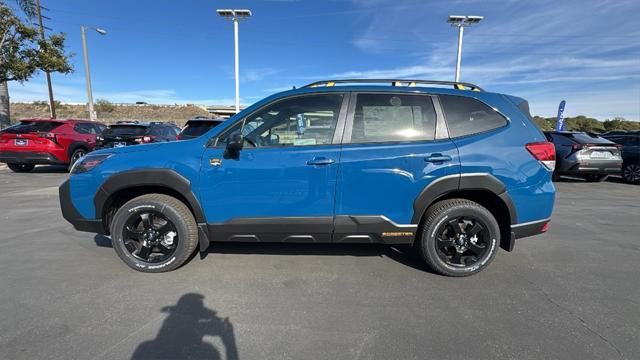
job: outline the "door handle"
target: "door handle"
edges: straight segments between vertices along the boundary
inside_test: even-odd
[[[441,162],[450,161],[452,160],[451,156],[438,153],[433,153],[424,158],[425,162]]]
[[[311,160],[309,160],[305,163],[308,165],[312,166],[325,165],[329,165],[335,162],[334,161],[334,160],[329,158],[321,157],[316,157]]]

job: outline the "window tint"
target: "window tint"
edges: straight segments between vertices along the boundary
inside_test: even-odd
[[[107,127],[105,125],[99,124],[93,124],[94,129],[96,134],[101,134]]]
[[[435,135],[436,116],[432,101],[429,96],[421,95],[381,94],[358,94],[356,102],[351,139],[351,143],[360,143],[423,140],[433,140]]]
[[[612,144],[612,142],[606,139],[595,134],[580,132],[576,133],[570,133],[554,134],[554,137],[558,136],[561,137],[566,137],[572,140],[576,143],[581,144]]]
[[[450,137],[458,137],[496,129],[506,125],[506,119],[504,118],[494,110],[476,99],[461,96],[443,95],[439,95],[444,110]]]
[[[284,100],[271,105],[246,118],[244,122],[236,124],[218,141],[218,145],[226,144],[228,137],[231,133],[240,129],[245,139],[245,147],[270,147],[301,146],[331,144],[340,110],[343,98],[343,94],[321,94],[297,97]]]
[[[20,124],[4,129],[5,132],[10,133],[18,133],[41,132],[48,132],[52,131],[63,124],[59,122],[45,121],[21,121]]]
[[[640,137],[635,136],[616,136],[612,137],[607,137],[607,139],[621,145],[626,146],[636,146],[638,145],[638,141]]]
[[[79,123],[74,126],[75,131],[82,134],[96,134],[95,128],[94,128],[92,124]]]
[[[550,141],[557,145],[572,145],[576,143],[569,138],[558,134],[549,134],[550,138],[551,137]]]
[[[191,121],[187,122],[186,127],[182,131],[183,135],[196,137],[202,135],[212,128],[216,126],[222,122],[216,121],[205,121],[199,120],[201,121]]]
[[[105,136],[141,136],[147,134],[147,127],[143,126],[131,125],[113,125],[105,131]]]

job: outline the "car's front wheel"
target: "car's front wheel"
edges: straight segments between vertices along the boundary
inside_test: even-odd
[[[194,251],[198,242],[198,234],[196,222],[189,208],[181,201],[173,197],[162,194],[147,194],[130,200],[117,210],[111,225],[111,235],[113,246],[117,254],[127,265],[136,270],[144,272],[164,272],[174,270],[183,264]]]
[[[429,208],[422,225],[421,237],[416,240],[416,246],[425,261],[430,268],[439,274],[458,277],[471,275],[480,272],[489,265],[497,252],[500,239],[500,232],[498,223],[489,210],[477,203],[466,199],[451,199],[437,202]]]
[[[35,165],[33,164],[10,163],[6,165],[14,172],[21,173],[29,172],[32,171],[35,167]]]
[[[625,163],[622,170],[623,177],[626,182],[634,184],[640,184],[640,164],[636,163]]]

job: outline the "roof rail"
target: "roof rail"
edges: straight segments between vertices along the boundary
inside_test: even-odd
[[[354,84],[365,83],[389,83],[393,86],[406,86],[413,87],[417,84],[434,85],[450,85],[459,90],[485,91],[481,88],[474,84],[463,82],[428,80],[391,79],[344,79],[340,80],[325,80],[312,83],[305,86],[302,88],[311,88],[324,86],[327,87],[331,87],[337,84],[341,84],[350,83]]]

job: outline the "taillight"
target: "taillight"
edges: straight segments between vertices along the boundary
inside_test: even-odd
[[[548,170],[553,171],[555,168],[555,148],[552,142],[535,142],[533,143],[529,143],[525,145],[526,149],[533,155],[533,157],[545,166]]]
[[[143,136],[135,139],[135,141],[142,143],[148,143],[152,142],[155,138],[154,136]]]
[[[42,138],[52,139],[52,140],[56,138],[55,134],[51,133],[38,133],[38,136]]]

